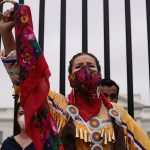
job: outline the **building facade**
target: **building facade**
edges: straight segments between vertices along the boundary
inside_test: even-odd
[[[13,135],[13,120],[14,112],[13,108],[0,108],[0,146],[4,140],[5,139],[9,136]]]

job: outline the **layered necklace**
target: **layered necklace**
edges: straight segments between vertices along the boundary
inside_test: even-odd
[[[68,105],[67,107],[67,111],[71,118],[72,117],[74,121],[77,117],[80,118],[86,127],[88,131],[90,134],[90,139],[93,144],[91,148],[91,150],[103,150],[102,146],[101,145],[101,144],[103,140],[101,136],[101,132],[99,130],[101,127],[101,120],[97,117],[92,117],[89,121],[85,122],[79,114],[79,112],[77,108],[73,105]]]
[[[91,118],[87,120],[80,115],[79,116],[79,111],[77,107],[75,105],[75,98],[73,90],[68,97],[69,98],[69,102],[72,101],[72,103],[69,103],[71,104],[67,106],[67,111],[70,117],[74,120],[76,120],[78,118],[81,120],[87,129],[90,135],[90,139],[93,144],[92,145],[91,150],[103,150],[102,145],[101,145],[103,141],[102,133],[101,133],[100,129],[102,126],[102,122],[96,115],[91,117]],[[98,105],[101,105],[101,101],[102,101],[103,98],[104,103],[107,103],[104,105],[107,105],[109,111],[109,115],[114,118],[115,118],[115,120],[121,127],[121,123],[120,114],[117,110],[113,109],[112,105],[110,103],[106,98],[102,96],[102,98],[101,100],[100,98],[100,94],[99,93],[97,99],[99,99],[100,100],[100,104]],[[81,98],[80,100],[82,100]],[[100,109],[99,110],[100,112]]]

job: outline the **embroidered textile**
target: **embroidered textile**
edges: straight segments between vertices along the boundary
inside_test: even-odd
[[[20,5],[16,3],[14,7],[15,19],[15,31],[16,41],[17,55],[19,70],[20,98],[21,104],[23,107],[25,115],[26,130],[27,134],[31,137],[35,146],[37,150],[42,150],[45,142],[50,145],[49,148],[50,149],[54,148],[53,146],[54,144],[56,149],[63,148],[57,134],[58,134],[56,129],[54,120],[50,114],[46,99],[50,88],[49,82],[48,77],[49,79],[50,73],[49,68],[47,64],[41,49],[37,41],[33,31],[33,28],[31,12],[29,7],[25,5]],[[54,141],[52,145],[50,141]]]

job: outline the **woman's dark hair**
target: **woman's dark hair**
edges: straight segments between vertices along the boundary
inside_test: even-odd
[[[111,115],[112,124],[114,129],[115,136],[115,140],[116,138],[114,145],[114,150],[126,150],[126,146],[125,142],[124,133],[122,125],[117,123],[115,117],[114,119]],[[101,94],[103,102],[108,110],[109,111],[113,107],[109,100],[105,97],[104,96],[101,92]]]
[[[20,133],[21,131],[21,130],[18,123],[17,119],[18,111],[21,105],[20,101],[19,103],[18,101],[15,107],[15,108],[14,112],[15,110],[14,115],[14,136]],[[15,95],[14,98],[17,102],[19,97],[18,95]]]
[[[126,150],[126,148],[124,136],[123,130],[122,126],[118,125],[113,117],[110,118],[112,118],[112,122],[114,129],[116,141],[114,144],[114,150],[121,150],[119,149],[123,150]],[[93,54],[89,53],[79,53],[75,55],[74,55],[70,61],[69,64],[68,71],[70,75],[72,72],[72,68],[74,60],[75,59],[80,56],[85,55],[91,56],[95,61],[97,66],[98,72],[101,72],[101,68],[98,60]],[[107,110],[111,109],[108,107],[108,103],[111,103],[107,100],[105,101],[104,102],[105,106],[109,109]]]
[[[99,72],[101,72],[101,68],[98,60],[93,54],[84,52],[85,53],[79,53],[73,56],[69,63],[68,71],[70,75],[72,72],[72,68],[74,60],[75,59],[80,56],[85,55],[87,55],[91,57],[95,60],[98,71]]]
[[[111,117],[114,130],[116,140],[114,144],[114,150],[126,150],[126,146],[125,141],[123,127],[119,125],[118,125],[113,117]]]

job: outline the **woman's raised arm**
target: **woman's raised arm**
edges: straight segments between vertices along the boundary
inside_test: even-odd
[[[14,26],[14,22],[13,9],[9,9],[6,11],[2,14],[1,13],[0,28],[0,32],[2,39],[4,47],[4,52],[6,57],[11,51],[12,51],[16,49],[16,47],[14,37],[12,31],[12,30]]]

